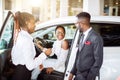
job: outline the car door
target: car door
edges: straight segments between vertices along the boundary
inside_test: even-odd
[[[96,32],[97,32],[102,36],[104,43],[104,51],[103,64],[100,71],[100,76],[101,80],[119,80],[116,78],[120,77],[120,64],[119,66],[120,62],[120,22],[116,23],[114,22],[108,23],[106,22],[102,23],[98,22],[100,23],[93,23],[91,24]]]
[[[68,56],[68,60],[66,69],[64,77],[64,80],[68,80],[69,74],[72,68],[75,61],[76,56],[78,48],[78,44],[80,36],[79,34],[80,34],[78,30],[76,30],[75,36],[74,36],[70,50],[70,52]]]
[[[52,48],[52,45],[55,40],[56,40],[55,33],[55,28],[59,25],[63,26],[64,27],[66,32],[65,37],[65,39],[69,42],[69,46],[70,48],[68,53],[68,57],[66,61],[66,66],[68,64],[69,56],[71,52],[71,48],[73,45],[74,34],[75,35],[76,35],[75,32],[76,32],[76,28],[74,24],[73,23],[71,24],[60,24],[52,26],[51,25],[47,26],[46,26],[43,28],[34,32],[32,35],[34,38],[38,37],[44,40],[45,41],[47,41],[46,47],[48,48]],[[56,72],[52,72],[54,73],[50,75],[45,74],[44,76],[45,80],[64,80],[63,77],[63,76],[65,73],[66,72],[62,73],[57,71]],[[47,36],[47,37],[44,36],[48,35]],[[50,78],[47,78],[48,77]]]
[[[13,41],[14,27],[14,17],[13,13],[9,11],[6,18],[0,31],[0,80],[6,79],[6,76],[3,76],[3,70],[5,66],[6,62],[6,60],[10,58],[11,49],[13,45]]]

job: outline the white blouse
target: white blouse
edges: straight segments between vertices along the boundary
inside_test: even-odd
[[[13,47],[12,50],[11,57],[12,55],[12,60],[13,64],[17,65],[21,64],[19,65],[25,65],[29,71],[30,70],[31,70],[35,68],[41,64],[43,60],[47,59],[46,58],[46,55],[43,53],[42,53],[37,57],[35,58],[36,53],[35,48],[33,41],[33,39],[29,33],[23,30],[21,30],[18,35],[16,42]]]
[[[68,54],[68,50],[69,49],[65,50],[62,48],[61,47],[63,40],[58,40],[54,42],[51,55],[49,56],[51,56],[55,54],[57,57],[57,59],[54,59],[48,58],[43,62],[43,66],[46,67],[44,68],[51,67],[55,70],[60,72],[64,72],[65,68],[65,62]]]

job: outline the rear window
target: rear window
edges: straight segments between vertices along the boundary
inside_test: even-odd
[[[109,46],[107,47],[111,46],[109,47],[114,46],[120,46],[120,24],[110,24],[96,23],[92,23],[91,25],[95,31],[97,31],[103,38],[104,42],[104,46]]]

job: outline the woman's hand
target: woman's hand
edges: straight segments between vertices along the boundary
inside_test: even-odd
[[[43,47],[38,43],[34,43],[35,45],[43,51]]]
[[[41,64],[40,66],[39,64],[39,69],[42,71],[44,67],[43,68],[43,64]]]
[[[54,71],[52,67],[50,67],[46,69],[46,73],[49,74],[50,74]]]
[[[37,47],[41,49],[48,57],[52,52],[51,48],[44,48],[38,43],[34,43]]]

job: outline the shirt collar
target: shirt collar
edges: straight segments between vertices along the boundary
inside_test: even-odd
[[[92,28],[91,26],[89,29],[82,33],[85,35],[87,35]]]
[[[22,33],[22,34],[27,36],[31,39],[33,40],[33,38],[27,31],[23,30],[22,30],[19,32]]]

